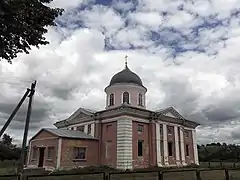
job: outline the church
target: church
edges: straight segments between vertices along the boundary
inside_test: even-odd
[[[199,124],[185,118],[180,114],[173,107],[169,107],[155,111],[148,110],[146,106],[146,95],[147,89],[143,84],[141,78],[135,73],[130,70],[126,62],[123,70],[115,74],[111,79],[109,85],[105,88],[106,98],[106,106],[104,110],[99,111],[95,111],[88,109],[80,108],[69,117],[54,124],[57,128],[43,128],[30,139],[26,166],[28,168],[61,169],[104,165],[119,169],[127,169],[144,168],[154,166],[164,167],[173,166],[185,166],[191,164],[199,165],[196,137],[196,128]]]

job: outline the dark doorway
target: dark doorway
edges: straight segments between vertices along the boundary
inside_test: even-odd
[[[39,150],[39,156],[38,167],[43,167],[44,159],[44,157],[45,147],[40,147]]]

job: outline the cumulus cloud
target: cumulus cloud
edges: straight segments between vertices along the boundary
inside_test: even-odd
[[[14,60],[14,64],[10,65],[3,61],[0,65],[0,124],[3,125],[27,88],[33,80],[37,80],[37,84],[29,135],[30,137],[39,129],[43,127],[52,127],[52,124],[58,120],[66,118],[78,108],[83,107],[99,110],[105,108],[105,97],[104,90],[113,75],[124,67],[124,55],[129,54],[129,67],[142,78],[144,85],[148,88],[147,97],[147,108],[156,109],[173,106],[188,119],[198,121],[201,125],[197,130],[198,143],[207,143],[213,141],[238,143],[240,112],[240,100],[238,96],[240,89],[239,57],[240,35],[239,20],[240,12],[238,8],[240,4],[239,0],[228,1],[218,0],[173,1],[165,0],[126,0],[122,1],[116,0],[109,1],[95,0],[73,0],[69,2],[62,0],[54,0],[50,5],[56,7],[66,8],[64,14],[56,20],[58,27],[50,27],[46,37],[51,43],[46,46],[42,46],[38,49],[33,48],[29,55],[21,54]],[[13,135],[19,142],[23,129],[27,106],[27,100],[24,105],[19,111],[7,131]]]

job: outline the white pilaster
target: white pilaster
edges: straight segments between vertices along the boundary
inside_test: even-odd
[[[120,169],[132,169],[132,120],[125,117],[117,120],[117,168]]]
[[[93,136],[94,138],[95,134],[95,124],[93,122],[91,125],[91,136]]]
[[[61,153],[62,147],[62,138],[59,138],[58,141],[57,157],[56,169],[60,168],[61,162],[61,155],[62,151]]]
[[[179,145],[179,141],[178,130],[178,126],[174,126],[174,130],[175,140],[175,145],[176,159],[176,164],[179,165],[180,165],[180,158]]]
[[[88,129],[88,125],[84,125],[84,133],[86,133],[87,135]]]
[[[157,164],[158,166],[162,166],[161,153],[161,146],[160,148],[161,144],[160,131],[160,125],[157,121],[156,124],[156,149],[157,155],[156,153],[157,160]]]
[[[182,165],[186,165],[185,158],[185,148],[184,141],[184,137],[183,133],[184,129],[183,127],[180,127],[180,140],[181,154]]]
[[[164,153],[163,151],[164,157],[164,165],[169,165],[168,160],[168,148],[167,133],[167,125],[165,124],[163,124],[163,149]]]
[[[196,130],[194,130],[196,129],[192,130],[192,135],[193,143],[194,157],[195,164],[199,165],[198,152],[196,140]]]

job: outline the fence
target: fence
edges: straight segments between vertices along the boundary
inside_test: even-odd
[[[26,175],[25,174],[24,179],[29,180],[50,180],[55,179],[60,180],[64,179],[65,180],[75,179],[88,180],[88,179],[95,180],[93,179],[102,180],[133,180],[131,179],[138,180],[147,180],[151,179],[164,180],[180,180],[178,179],[190,180],[194,179],[195,180],[231,180],[240,179],[240,168],[227,168],[229,169],[220,168],[209,169],[199,168],[198,169],[190,168],[188,169],[176,169],[157,171],[144,171],[146,170],[141,171],[137,171],[115,172],[104,172],[82,173],[64,174],[60,174],[38,175]],[[7,179],[11,178],[11,180],[20,180],[20,175],[7,175],[3,176],[0,176],[0,180]],[[206,172],[214,172],[215,171],[218,176],[214,177],[203,175]],[[235,172],[235,176],[231,176],[229,172]],[[185,174],[186,175],[180,177],[180,173]],[[168,175],[172,175],[173,174],[172,178]],[[179,173],[178,175],[174,174],[175,173]],[[75,176],[76,178],[72,177]],[[191,172],[191,177],[190,175]]]

